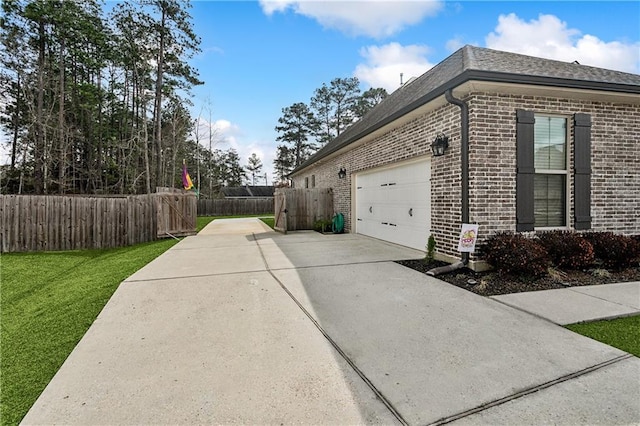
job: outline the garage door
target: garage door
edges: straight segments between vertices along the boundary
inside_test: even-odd
[[[356,232],[365,235],[424,251],[431,226],[430,222],[431,216],[430,159],[420,161],[381,170],[362,173],[356,175]]]

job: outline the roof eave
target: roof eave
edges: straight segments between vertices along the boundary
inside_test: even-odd
[[[334,146],[326,145],[327,150],[322,149],[292,171],[288,176],[292,176],[304,170],[320,160],[374,132],[416,109],[443,95],[447,90],[455,88],[469,81],[496,82],[510,84],[522,84],[585,90],[606,91],[619,93],[640,94],[640,86],[630,84],[614,83],[553,77],[506,73],[502,72],[475,70],[466,70],[450,80],[372,126]]]

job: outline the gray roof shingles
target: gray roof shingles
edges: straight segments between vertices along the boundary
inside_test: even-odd
[[[360,120],[352,125],[338,137],[317,152],[308,160],[291,173],[295,174],[321,159],[395,120],[416,108],[442,95],[448,89],[453,88],[469,80],[478,80],[523,83],[560,87],[586,88],[596,90],[608,90],[625,93],[640,93],[640,75],[523,55],[466,45],[413,81],[392,93]]]

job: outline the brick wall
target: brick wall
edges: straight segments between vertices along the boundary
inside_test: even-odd
[[[316,187],[330,187],[334,189],[334,208],[345,215],[345,231],[352,232],[351,203],[351,186],[355,173],[430,154],[431,150],[430,146],[438,132],[444,132],[449,138],[450,147],[445,156],[432,159],[432,231],[439,247],[449,254],[458,256],[456,250],[459,232],[460,214],[460,111],[458,107],[446,105],[415,119],[339,156],[319,162],[293,177],[295,187],[304,188],[306,178],[315,175]],[[338,179],[338,172],[342,166],[348,171],[345,179]]]
[[[579,112],[592,114],[592,226],[593,230],[607,230],[629,234],[640,234],[640,113],[640,105],[623,105],[556,98],[492,93],[472,93],[464,97],[470,108],[470,222],[480,224],[479,242],[496,231],[515,231],[516,124],[515,119],[516,109],[525,109],[544,114],[565,115],[571,128],[573,114]],[[339,156],[319,162],[294,177],[295,187],[304,187],[306,177],[315,176],[316,187],[333,187],[335,210],[345,215],[347,232],[352,230],[351,209],[351,186],[353,173],[398,162],[422,155],[430,155],[430,145],[438,132],[444,132],[449,138],[449,149],[445,156],[432,158],[432,230],[441,253],[456,257],[461,213],[460,168],[460,109],[452,105],[444,105]],[[573,223],[573,195],[571,191],[570,200],[569,223]],[[338,171],[342,166],[347,170],[347,178],[338,180]],[[568,178],[572,179],[572,154]],[[569,142],[572,150],[573,138],[572,132]]]
[[[515,109],[526,109],[542,114],[562,115],[567,117],[570,128],[570,150],[569,177],[571,184],[569,216],[569,223],[573,224],[573,113],[586,113],[591,115],[592,125],[591,131],[592,157],[591,213],[593,230],[604,230],[630,234],[640,234],[640,106],[564,99],[560,98],[482,93],[472,93],[469,100],[470,112],[470,221],[480,224],[480,235],[482,239],[498,231],[515,231],[515,191],[516,151],[515,142],[516,130]]]

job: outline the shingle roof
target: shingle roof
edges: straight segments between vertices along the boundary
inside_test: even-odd
[[[417,108],[444,94],[446,90],[454,88],[466,81],[473,80],[514,83],[531,84],[554,87],[578,88],[640,94],[640,75],[523,55],[466,45],[410,83],[392,93],[360,120],[352,125],[339,136],[316,153],[308,160],[291,173],[295,173],[303,169]]]

